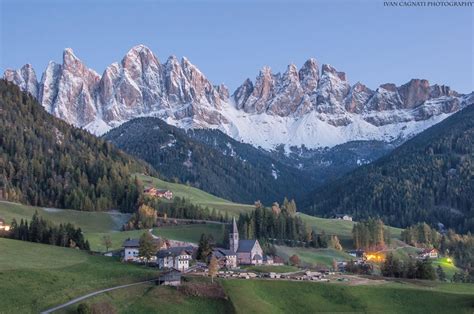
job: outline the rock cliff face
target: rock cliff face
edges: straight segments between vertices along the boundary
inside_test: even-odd
[[[299,70],[293,63],[289,65],[283,74],[275,73],[268,67],[263,67],[254,82],[248,79],[231,95],[224,85],[214,86],[197,67],[185,58],[170,57],[162,64],[149,48],[139,45],[132,48],[120,62],[112,63],[101,76],[84,64],[69,48],[64,51],[62,64],[49,63],[39,82],[32,66],[28,64],[17,70],[6,70],[3,77],[35,96],[47,111],[76,126],[83,127],[99,135],[131,119],[141,116],[157,116],[177,126],[185,128],[219,128],[236,139],[269,149],[281,145],[304,145],[310,148],[335,145],[354,140],[380,140],[389,141],[407,138],[438,122],[472,102],[472,95],[460,95],[446,86],[432,85],[426,80],[414,79],[402,86],[386,83],[373,90],[359,82],[351,86],[345,74],[326,64],[320,67],[315,59],[308,59]]]

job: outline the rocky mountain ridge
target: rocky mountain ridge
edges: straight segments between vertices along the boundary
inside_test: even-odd
[[[99,135],[135,117],[154,116],[164,119],[169,123],[182,128],[218,128],[235,139],[271,150],[283,144],[287,148],[303,145],[308,148],[329,147],[355,140],[379,140],[388,142],[408,138],[418,133],[464,107],[474,95],[460,95],[445,85],[430,85],[427,80],[414,79],[404,85],[384,84],[373,90],[358,82],[351,86],[345,74],[326,64],[320,67],[315,59],[310,59],[299,69],[291,63],[283,74],[273,74],[269,67],[264,67],[253,83],[249,78],[231,95],[224,85],[214,86],[197,67],[184,57],[180,60],[173,56],[169,57],[165,63],[161,63],[149,48],[142,44],[132,48],[119,63],[114,63],[107,67],[102,76],[86,66],[69,48],[64,50],[62,65],[50,61],[39,82],[33,67],[28,64],[17,70],[6,69],[3,77],[35,96],[47,111],[76,126],[82,127]]]

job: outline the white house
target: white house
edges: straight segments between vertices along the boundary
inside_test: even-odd
[[[337,214],[333,216],[333,219],[337,219],[342,220],[351,221],[353,220],[352,216],[345,214]]]
[[[124,254],[124,258],[123,256],[124,261],[138,261],[139,259],[139,240],[137,239],[128,239],[123,242]]]
[[[439,254],[438,250],[433,248],[431,249],[426,249],[421,252],[418,256],[422,259],[432,258],[433,259],[438,258]]]
[[[128,239],[124,241],[122,246],[123,248],[123,260],[129,262],[140,262],[142,261],[139,256],[139,239],[132,239],[128,238]],[[160,238],[155,238],[154,240],[158,246],[161,242],[162,246],[163,244],[160,240]],[[154,256],[149,260],[152,262],[156,261],[156,256]]]
[[[237,253],[231,250],[219,248],[217,248],[213,250],[212,255],[213,256],[218,260],[219,264],[221,267],[230,268],[236,268],[237,266]]]
[[[156,263],[159,269],[169,268],[169,269],[173,268],[180,271],[186,271],[189,267],[189,262],[192,258],[193,247],[173,247],[158,251],[157,256]]]

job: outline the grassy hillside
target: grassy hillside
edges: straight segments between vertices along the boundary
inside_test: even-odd
[[[14,217],[19,222],[20,219],[27,219],[29,222],[36,210],[39,215],[56,224],[65,223],[69,222],[82,229],[85,233],[94,232],[102,232],[110,230],[119,230],[123,224],[128,220],[130,214],[126,214],[115,212],[88,212],[72,210],[53,209],[49,209],[24,205],[15,203],[0,201],[0,217],[4,218],[9,224]]]
[[[174,195],[183,198],[189,199],[192,203],[215,209],[223,213],[227,212],[231,216],[235,215],[236,216],[240,213],[250,211],[254,209],[253,205],[234,203],[222,198],[213,195],[196,188],[182,184],[172,183],[161,180],[157,178],[139,174],[136,176],[142,181],[145,186],[153,186],[162,189],[168,189],[172,191]]]
[[[338,261],[346,261],[351,259],[350,255],[342,251],[338,251],[333,249],[324,249],[304,248],[298,247],[276,246],[277,254],[286,260],[291,256],[295,254],[299,256],[303,266],[305,265],[310,266],[320,265],[324,265],[331,268],[333,259],[335,259]]]
[[[358,286],[349,286],[341,284],[285,281],[255,280],[219,280],[228,296],[228,300],[188,296],[172,288],[162,287],[142,286],[131,289],[115,291],[89,299],[87,303],[92,304],[100,302],[106,302],[110,304],[120,313],[273,313],[359,312],[385,313],[472,313],[474,290],[472,286],[457,284],[437,284],[431,283],[418,285],[408,283],[400,284],[394,283]],[[70,306],[71,311],[78,306]]]
[[[327,284],[321,283],[257,280],[227,280],[222,283],[237,313],[303,313],[326,312],[361,312],[384,313],[471,313],[474,305],[474,288],[463,285],[458,288],[455,284],[450,288],[439,288],[435,287],[421,288],[411,285],[394,284],[371,286],[348,286],[337,284]],[[452,293],[446,293],[450,289],[457,291]]]
[[[123,264],[111,258],[96,256],[92,256],[85,252],[72,249],[40,244],[0,238],[0,292],[1,308],[0,313],[25,313],[34,312],[66,302],[74,297],[102,288],[139,281],[156,275],[156,270],[133,265]]]
[[[147,314],[148,313],[181,313],[185,314],[190,313],[233,313],[233,309],[231,303],[225,300],[193,296],[188,296],[171,287],[157,286],[150,284],[131,287],[132,288],[122,289],[106,293],[84,301],[91,305],[99,303],[107,303],[113,307],[119,313]],[[78,305],[76,304],[59,313],[74,313]]]
[[[170,180],[190,184],[214,195],[240,203],[252,203],[256,200],[260,200],[265,203],[270,203],[285,196],[297,199],[309,193],[314,186],[315,182],[312,175],[282,162],[252,145],[239,142],[218,130],[210,130],[188,131],[169,125],[165,121],[151,117],[143,117],[130,120],[104,134],[103,138],[112,143],[117,147],[128,153],[149,163],[160,173],[160,177]],[[278,176],[274,177],[272,171],[278,171]]]
[[[352,228],[356,222],[352,221],[348,221],[336,219],[331,219],[316,217],[301,213],[298,213],[299,216],[308,226],[316,229],[318,233],[324,231],[328,234],[334,234],[343,237],[352,237]],[[392,227],[388,227],[391,233],[392,237],[396,238],[400,238],[400,234],[403,229]]]
[[[221,242],[225,235],[225,226],[221,224],[194,224],[190,225],[185,225],[165,227],[155,228],[153,230],[153,234],[175,240],[197,243],[200,237],[203,233],[212,235],[216,241]],[[147,230],[132,230],[132,231],[97,233],[93,233],[85,234],[90,243],[91,250],[104,252],[106,249],[101,242],[104,235],[110,236],[112,243],[112,250],[120,248],[124,240],[128,238],[139,238]]]

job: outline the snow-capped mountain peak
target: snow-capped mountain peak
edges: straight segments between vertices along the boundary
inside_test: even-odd
[[[159,116],[174,125],[185,128],[218,128],[236,139],[269,149],[282,144],[287,147],[304,145],[308,148],[331,146],[354,140],[384,140],[405,139],[438,122],[472,102],[473,95],[460,95],[444,85],[430,85],[427,80],[414,79],[401,86],[389,83],[381,85],[373,90],[359,82],[351,86],[345,73],[328,64],[323,64],[320,69],[317,61],[311,57],[299,68],[294,64],[289,64],[284,73],[274,73],[268,65],[262,68],[254,81],[247,79],[231,95],[225,85],[213,85],[200,70],[185,57],[180,60],[174,56],[169,57],[163,65],[146,45],[138,45],[131,48],[120,62],[114,62],[106,68],[101,76],[84,64],[69,47],[64,50],[62,64],[49,63],[39,83],[32,65],[27,64],[18,70],[6,69],[3,78],[14,83],[37,98],[47,111],[76,126],[83,127],[96,134],[101,134],[133,118],[143,116]]]

